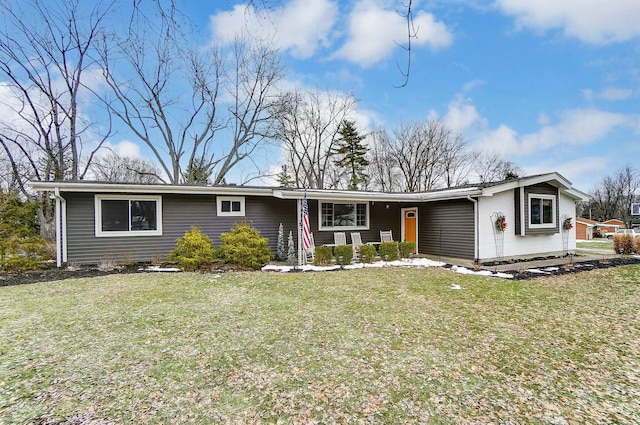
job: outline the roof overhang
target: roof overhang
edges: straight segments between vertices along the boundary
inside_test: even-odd
[[[482,191],[482,196],[492,196],[495,194],[522,187],[534,185],[542,183],[547,183],[556,187],[569,197],[577,201],[585,201],[589,200],[589,195],[579,190],[572,187],[572,183],[557,172],[556,172],[520,178],[484,188]]]

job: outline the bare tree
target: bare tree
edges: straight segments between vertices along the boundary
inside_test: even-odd
[[[0,123],[0,143],[13,171],[13,177],[23,194],[28,194],[25,180],[83,179],[95,153],[110,134],[110,124],[99,126],[85,114],[90,102],[82,100],[88,94],[84,82],[91,77],[96,65],[92,57],[97,40],[103,36],[103,22],[114,4],[107,1],[92,4],[75,0],[54,3],[41,0],[31,0],[22,4],[2,2],[0,6],[4,20],[0,32],[0,77],[4,82],[1,88],[4,92],[1,101],[7,112]]]
[[[343,170],[338,169],[333,162],[332,153],[340,138],[339,130],[340,124],[353,113],[356,103],[355,99],[350,95],[314,90],[305,92],[292,91],[283,95],[276,108],[274,115],[275,121],[275,138],[280,144],[287,158],[286,162],[293,175],[296,186],[311,188],[334,188],[339,183]]]
[[[444,187],[449,187],[466,177],[469,157],[466,153],[465,142],[461,135],[452,131],[444,120],[438,119],[433,119],[425,122],[404,123],[394,130],[393,137],[388,140],[387,149],[396,162],[396,166],[400,172],[402,179],[402,190],[411,192],[432,190]]]
[[[384,130],[379,130],[369,134],[368,140],[370,148],[368,153],[369,163],[369,169],[368,173],[371,177],[369,183],[369,188],[380,190],[386,192],[396,192],[402,190],[400,172],[398,168],[396,159],[388,147],[390,146],[389,134]]]
[[[591,194],[592,200],[589,207],[594,218],[601,221],[617,218],[625,222],[628,227],[631,227],[631,222],[632,218],[630,209],[631,203],[640,201],[640,177],[637,170],[630,165],[626,165],[620,169],[612,176],[606,176]]]
[[[233,167],[250,156],[263,139],[262,133],[269,117],[265,116],[270,94],[283,75],[277,51],[267,46],[252,47],[240,41],[233,44],[230,51],[212,47],[204,49],[194,43],[184,28],[189,28],[188,22],[171,2],[165,7],[161,2],[155,2],[156,13],[145,13],[139,9],[133,9],[129,29],[119,41],[117,50],[105,43],[102,55],[105,78],[111,90],[111,97],[105,97],[106,105],[150,150],[170,183],[194,183],[183,180],[192,174],[184,171],[203,166],[214,171],[213,184],[221,183]]]
[[[232,52],[226,86],[228,103],[228,118],[232,135],[232,143],[228,150],[212,163],[215,173],[214,184],[220,184],[231,169],[239,163],[246,160],[253,161],[253,155],[265,142],[276,134],[274,115],[278,109],[273,107],[278,104],[279,98],[276,92],[276,88],[284,75],[284,69],[280,63],[278,51],[266,43],[252,47],[240,40],[236,40],[232,47]],[[260,175],[264,174],[260,165],[254,162],[255,167]]]
[[[517,178],[521,172],[518,166],[510,161],[505,160],[501,153],[495,151],[490,152],[476,152],[473,154],[475,158],[474,169],[480,182],[482,183],[505,180],[511,178]]]
[[[134,158],[123,156],[111,151],[109,154],[97,156],[91,164],[91,172],[96,180],[101,181],[127,183],[160,183],[159,170],[148,161],[141,158]]]

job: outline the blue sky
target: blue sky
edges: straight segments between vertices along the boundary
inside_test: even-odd
[[[446,118],[451,126],[462,133],[470,146],[498,151],[528,174],[558,171],[582,190],[589,191],[606,176],[628,163],[640,169],[640,0],[494,0],[414,1],[414,20],[419,33],[413,43],[410,80],[405,88],[395,88],[404,81],[397,67],[406,65],[406,53],[395,44],[405,42],[406,25],[396,12],[402,0],[333,1],[329,0],[267,0],[270,10],[268,18],[255,18],[242,2],[191,0],[185,6],[187,12],[211,41],[229,39],[239,32],[255,36],[269,34],[281,49],[287,72],[287,85],[350,92],[358,99],[358,122],[361,128],[393,128],[403,121],[423,120],[436,116]]]

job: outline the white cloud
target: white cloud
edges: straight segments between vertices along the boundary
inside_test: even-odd
[[[617,127],[629,123],[629,117],[623,114],[607,112],[594,109],[577,109],[565,111],[560,115],[560,120],[557,124],[544,126],[537,133],[522,135],[518,154],[523,155],[530,154],[540,150],[548,149],[561,144],[578,145],[588,145],[600,139]]]
[[[538,31],[546,31],[552,29],[560,29],[566,35],[591,44],[603,44],[624,41],[640,36],[640,27],[638,23],[640,16],[640,0],[617,0],[613,1],[589,0],[496,0],[495,5],[505,14],[514,16],[518,25]]]
[[[397,43],[405,44],[408,36],[406,20],[393,8],[386,8],[371,0],[364,0],[357,3],[349,18],[347,34],[347,40],[334,56],[346,60],[356,63],[364,67],[368,67],[382,60],[389,58],[394,50],[398,47]],[[453,36],[444,23],[436,21],[433,15],[421,11],[414,15],[414,25],[418,32],[417,37],[411,40],[413,48],[427,46],[433,49],[439,49],[449,46],[452,42]]]
[[[239,37],[244,37],[273,41],[278,48],[290,51],[293,56],[303,59],[312,56],[319,47],[329,45],[329,38],[338,16],[338,7],[334,2],[327,0],[293,0],[284,4],[281,8],[262,13],[247,5],[236,5],[232,10],[219,13],[210,17],[210,27],[214,41],[219,41],[227,43]]]
[[[629,99],[633,94],[633,90],[629,89],[615,88],[611,87],[605,89],[600,92],[595,92],[589,89],[582,90],[583,96],[588,100],[593,100],[602,99],[608,101],[616,101]]]
[[[123,157],[136,158],[141,158],[140,150],[140,146],[135,143],[125,139],[122,139],[119,143],[115,144],[107,142],[102,146],[106,149],[99,151],[101,155],[105,155],[110,150]]]

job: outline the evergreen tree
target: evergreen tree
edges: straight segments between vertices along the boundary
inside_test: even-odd
[[[347,170],[350,176],[348,190],[357,190],[360,184],[366,182],[368,177],[365,172],[365,167],[369,165],[369,161],[365,157],[369,149],[362,143],[366,136],[360,135],[355,127],[355,121],[344,120],[339,131],[340,135],[337,145],[332,153],[340,157],[340,159],[333,162],[338,166]]]
[[[281,223],[280,223],[278,232],[277,245],[277,258],[279,261],[283,261],[287,259],[287,253],[285,249],[284,236],[283,224]]]
[[[183,180],[185,184],[196,185],[207,185],[211,184],[211,177],[213,173],[213,163],[205,158],[204,155],[193,159],[189,164],[183,174]]]
[[[279,187],[292,187],[296,184],[295,183],[289,173],[287,165],[283,165],[281,171],[278,175],[278,183]]]
[[[293,238],[292,232],[290,231],[288,239],[288,262],[292,265],[296,264],[297,261],[296,256],[295,246]]]

